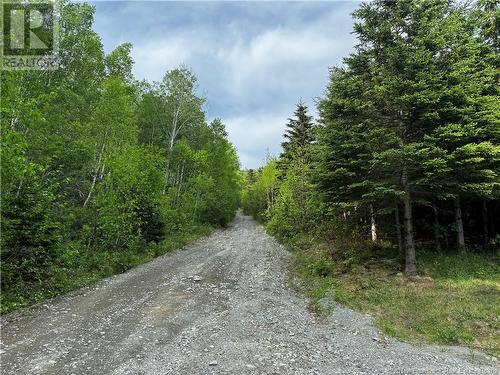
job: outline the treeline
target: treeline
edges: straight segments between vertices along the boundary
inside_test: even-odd
[[[137,82],[132,75],[131,44],[122,44],[108,54],[104,53],[100,38],[92,29],[94,8],[90,5],[66,3],[61,13],[60,69],[52,71],[2,71],[1,76],[1,158],[1,176],[2,220],[1,254],[2,311],[71,289],[103,276],[122,271],[208,231],[213,227],[226,225],[232,218],[239,203],[240,175],[237,155],[228,140],[223,123],[217,119],[208,124],[203,107],[205,99],[197,94],[197,77],[185,67],[168,71],[161,82]]]
[[[258,171],[247,171],[245,188],[242,196],[244,209],[267,223],[268,228],[280,237],[289,239],[300,233],[319,231],[328,239],[350,238],[338,249],[344,259],[355,257],[354,243],[359,239],[367,239],[377,247],[396,248],[405,260],[404,272],[411,276],[417,272],[415,246],[446,251],[456,249],[462,251],[498,247],[500,243],[500,133],[498,3],[488,0],[468,3],[445,1],[377,1],[362,4],[353,14],[355,20],[354,31],[358,41],[354,52],[344,59],[343,65],[332,69],[324,97],[318,101],[319,120],[315,124],[302,103],[288,122],[282,154]]]

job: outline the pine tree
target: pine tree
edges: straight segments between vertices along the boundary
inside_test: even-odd
[[[312,116],[309,115],[307,106],[303,103],[299,102],[296,107],[293,117],[288,119],[287,128],[284,134],[285,141],[282,144],[283,151],[280,157],[280,170],[285,171],[291,160],[297,157],[304,161],[307,153],[307,147],[314,142],[314,125],[312,120]]]
[[[364,207],[371,211],[371,205],[375,204],[384,209],[394,205],[394,199],[403,205],[406,248],[406,274],[411,275],[416,272],[415,247],[413,232],[413,206],[415,202],[432,206],[432,197],[461,196],[465,189],[491,191],[495,179],[496,147],[476,135],[484,132],[477,125],[481,120],[485,127],[492,128],[491,110],[488,118],[477,119],[477,108],[484,99],[484,90],[481,86],[491,87],[492,81],[481,67],[480,59],[476,58],[477,45],[460,9],[444,1],[405,2],[376,1],[364,4],[353,14],[356,19],[355,32],[359,40],[355,53],[345,60],[346,68],[334,70],[326,98],[320,103],[321,122],[325,125],[320,138],[323,156],[318,173],[319,186],[324,189],[329,201],[348,210]],[[441,129],[455,130],[461,140],[457,145],[441,147],[437,140]],[[467,172],[464,163],[474,164],[474,171]]]

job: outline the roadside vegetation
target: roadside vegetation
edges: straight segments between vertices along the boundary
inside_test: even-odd
[[[329,245],[316,238],[306,236],[295,239],[295,243],[288,245],[294,250],[295,258],[293,272],[298,278],[297,288],[311,298],[311,307],[319,312],[319,300],[326,297],[333,299],[351,308],[368,313],[373,316],[378,327],[388,336],[392,336],[417,344],[426,342],[438,344],[461,345],[483,350],[492,355],[500,358],[500,338],[498,317],[500,313],[500,277],[496,256],[481,254],[467,254],[459,257],[455,254],[440,254],[433,251],[420,251],[418,257],[419,277],[411,279],[404,277],[400,272],[401,264],[393,258],[367,258],[351,266],[347,269],[328,256]]]
[[[468,2],[430,1],[374,1],[363,4],[353,13],[358,43],[354,52],[345,58],[342,66],[332,68],[324,96],[318,102],[318,119],[314,121],[306,106],[300,102],[286,125],[282,153],[260,169],[246,171],[242,200],[244,210],[265,224],[268,231],[296,252],[296,273],[305,281],[304,288],[315,302],[327,295],[354,308],[372,313],[384,332],[408,340],[467,345],[499,356],[500,274],[499,260],[500,230],[500,118],[498,75],[498,5],[493,1]]]
[[[136,81],[132,74],[131,44],[124,43],[105,55],[100,38],[92,29],[94,7],[87,4],[65,2],[61,14],[60,69],[52,71],[1,71],[1,201],[1,313],[83,286],[131,267],[178,247],[231,221],[238,206],[241,176],[236,152],[228,140],[224,125],[218,118],[208,123],[204,110],[205,99],[198,94],[196,75],[184,66],[168,71],[160,82]]]

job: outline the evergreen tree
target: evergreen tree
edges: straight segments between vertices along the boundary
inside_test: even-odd
[[[407,2],[376,1],[364,4],[354,13],[356,19],[355,32],[360,42],[355,53],[345,60],[346,68],[334,70],[326,98],[320,104],[321,123],[325,126],[319,138],[323,156],[317,175],[319,184],[332,204],[359,211],[360,207],[383,209],[394,206],[394,200],[403,204],[406,247],[406,273],[410,275],[416,273],[415,250],[412,215],[414,203],[431,205],[433,195],[442,198],[463,195],[466,188],[492,192],[496,177],[496,146],[486,141],[493,139],[492,133],[481,131],[477,123],[482,122],[486,128],[494,128],[491,112],[481,120],[477,119],[479,103],[490,102],[484,95],[494,83],[489,67],[480,62],[475,34],[469,27],[463,10],[445,1]],[[439,146],[438,134],[448,128],[459,142],[445,147]],[[464,163],[469,163],[475,171],[464,173]],[[482,140],[479,134],[487,135]],[[463,241],[463,230],[459,243]]]
[[[285,140],[282,144],[283,151],[280,157],[280,167],[283,171],[286,170],[286,166],[295,158],[300,157],[304,162],[307,152],[307,148],[314,140],[315,132],[312,116],[308,115],[308,108],[304,103],[299,102],[292,118],[289,118],[284,135]]]

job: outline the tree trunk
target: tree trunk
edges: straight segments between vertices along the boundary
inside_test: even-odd
[[[19,196],[21,191],[22,186],[23,188],[24,179],[26,171],[26,170],[23,169],[22,175],[19,182],[18,186],[16,190],[16,196],[15,194],[16,200]]]
[[[399,255],[404,256],[403,241],[401,230],[400,218],[399,211],[399,207],[397,201],[395,204],[395,221],[396,231],[398,246]]]
[[[412,206],[410,192],[410,185],[408,180],[407,171],[404,167],[402,175],[402,182],[405,193],[403,201],[404,211],[405,242],[405,276],[412,276],[417,273],[416,262],[415,246],[413,233],[413,229]]]
[[[178,202],[180,198],[180,194],[183,181],[184,171],[185,166],[185,162],[183,161],[180,172],[178,176],[178,178],[176,182],[176,191],[175,204],[177,205]]]
[[[434,204],[432,207],[434,214],[434,223],[433,227],[434,231],[434,237],[436,249],[437,251],[441,251],[440,238],[440,230],[439,217],[439,213],[437,208]]]
[[[96,182],[99,176],[99,174],[101,167],[101,163],[103,163],[103,159],[105,148],[107,136],[107,133],[105,133],[104,139],[102,144],[97,163],[93,177],[92,183],[90,188],[86,199],[84,202],[83,207],[87,207],[86,206],[90,200],[92,194],[96,184]]]
[[[99,180],[103,180],[104,176],[105,168],[105,163],[103,162],[101,167],[99,176]]]
[[[172,128],[169,135],[169,141],[167,147],[167,155],[165,169],[163,194],[165,194],[167,190],[169,177],[170,162],[171,152],[175,143],[175,140],[178,134],[179,129],[178,128],[178,119],[180,108],[179,106],[176,110],[172,123]]]
[[[449,230],[448,225],[445,230],[444,236],[445,248],[445,249],[449,249],[450,248],[449,237]]]
[[[18,122],[18,118],[16,117],[12,117],[10,123],[11,129],[15,131],[16,130],[16,126]]]
[[[83,207],[87,207],[86,206],[90,200],[92,193],[95,187],[99,171],[99,169],[96,169],[94,173],[92,183],[88,193],[87,197],[84,202]]]
[[[488,228],[488,215],[487,202],[483,200],[482,205],[482,219],[483,231],[483,235],[484,247],[487,248],[488,246],[489,237]]]
[[[375,216],[372,204],[371,206],[370,204],[370,212],[371,230],[371,239],[373,243],[377,242],[377,231],[375,217]]]
[[[455,219],[457,230],[457,242],[460,253],[464,253],[465,251],[465,245],[464,232],[462,216],[461,201],[460,196],[456,196],[454,201],[455,211]]]
[[[164,185],[163,192],[161,193],[165,194],[166,193],[169,181],[170,164],[171,152],[173,148],[174,142],[174,135],[172,132],[168,147],[165,167],[164,180]]]

